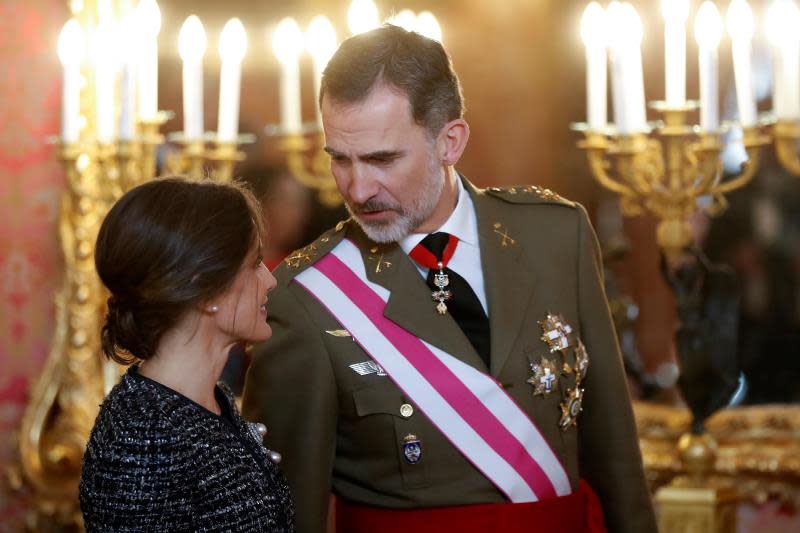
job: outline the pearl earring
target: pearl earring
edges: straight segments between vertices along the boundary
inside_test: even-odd
[[[209,310],[211,313],[215,313],[219,311],[219,307],[216,305],[212,305],[209,309]]]

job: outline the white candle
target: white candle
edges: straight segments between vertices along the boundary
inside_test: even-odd
[[[135,130],[136,96],[136,75],[135,64],[137,57],[134,49],[137,35],[134,18],[130,17],[123,22],[122,30],[122,43],[123,49],[121,50],[122,62],[120,81],[120,105],[119,128],[119,140],[124,141],[132,141]]]
[[[78,141],[80,127],[80,96],[81,76],[80,69],[84,43],[83,31],[76,20],[70,19],[61,30],[58,40],[58,55],[63,67],[62,99],[61,108],[61,136],[63,144],[71,144]]]
[[[217,137],[219,142],[232,143],[237,142],[239,113],[241,72],[241,64],[247,49],[247,35],[241,22],[237,17],[228,21],[222,31],[219,46],[219,52],[222,62],[220,80],[218,127]]]
[[[191,15],[186,19],[179,33],[179,50],[183,63],[183,99],[184,121],[184,136],[186,140],[193,141],[203,140],[204,135],[203,106],[203,57],[206,47],[206,37],[202,24],[197,16]]]
[[[800,35],[797,30],[800,25],[800,11],[792,0],[778,0],[769,7],[766,20],[767,34],[773,49],[774,69],[774,84],[773,103],[775,116],[781,120],[794,120],[800,118]]]
[[[662,11],[664,19],[665,39],[665,73],[666,105],[673,107],[685,106],[686,94],[685,90],[686,80],[686,22],[689,11],[689,0],[662,0]]]
[[[116,94],[115,85],[116,66],[115,62],[116,56],[114,33],[110,24],[104,23],[98,26],[92,39],[92,53],[94,61],[94,75],[96,107],[96,139],[99,144],[108,144],[114,141],[115,135],[115,114],[116,110],[115,101]]]
[[[328,62],[335,51],[337,44],[336,34],[333,26],[327,18],[323,16],[316,16],[312,20],[306,33],[307,43],[307,48],[312,56],[314,69],[314,91],[315,99],[318,100],[320,89],[322,74]],[[320,107],[315,103],[317,124],[319,129],[323,128]]]
[[[354,35],[375,29],[379,26],[379,15],[377,7],[372,0],[353,0],[348,10],[348,26],[352,35]]]
[[[146,121],[152,121],[156,119],[158,108],[158,50],[157,39],[160,29],[161,21],[160,10],[155,0],[140,0],[135,13],[137,32],[138,37],[135,42],[135,47],[137,55],[137,67],[138,119]]]
[[[700,127],[703,132],[716,132],[719,128],[718,77],[718,47],[723,32],[722,19],[714,3],[707,0],[701,6],[697,13],[695,20],[695,37],[698,44],[698,55],[700,90]]]
[[[408,31],[415,31],[417,24],[417,17],[415,13],[409,9],[404,9],[389,19],[388,23],[402,28]]]
[[[423,11],[416,16],[415,27],[414,31],[424,36],[441,43],[442,42],[442,32],[441,27],[436,18],[430,11]]]
[[[585,47],[586,63],[586,77],[587,123],[590,130],[597,131],[605,129],[607,124],[607,53],[606,16],[605,12],[598,2],[591,2],[584,11],[581,22],[581,35]]]
[[[296,134],[302,131],[299,66],[299,56],[303,49],[303,35],[295,20],[291,18],[284,18],[279,24],[273,35],[273,50],[281,65],[280,95],[281,103],[281,129],[284,134]]]
[[[752,12],[746,0],[732,0],[727,15],[728,32],[732,40],[732,46],[734,73],[740,122],[743,127],[750,127],[757,124],[757,113],[752,74],[752,56],[751,43],[754,32],[754,28]]]
[[[614,107],[615,126],[619,134],[630,134],[647,130],[642,64],[640,47],[643,34],[641,20],[632,5],[626,2],[612,2],[608,9],[608,17],[610,25],[610,40],[612,52],[612,91]]]

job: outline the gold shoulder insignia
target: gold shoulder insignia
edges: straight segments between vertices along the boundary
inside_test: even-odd
[[[525,204],[540,203],[551,203],[574,207],[575,204],[556,193],[550,189],[541,187],[534,185],[528,185],[524,186],[504,187],[491,187],[486,189],[487,193],[510,203],[521,203]]]

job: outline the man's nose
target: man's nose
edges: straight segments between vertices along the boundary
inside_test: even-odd
[[[350,200],[355,203],[362,204],[366,202],[377,194],[378,190],[378,184],[367,168],[361,165],[354,165],[349,189],[348,191]]]

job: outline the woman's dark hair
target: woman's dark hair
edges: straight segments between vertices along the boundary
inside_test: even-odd
[[[325,96],[336,102],[349,104],[363,102],[377,84],[383,82],[405,94],[409,99],[412,115],[416,123],[426,128],[431,137],[435,138],[447,122],[462,117],[464,112],[463,98],[460,83],[447,54],[440,42],[386,23],[381,27],[349,38],[342,43],[325,68],[322,78],[319,99],[320,107]]]
[[[111,293],[108,299],[108,311],[102,331],[102,350],[107,357],[123,365],[152,357],[163,334],[176,325],[190,307],[218,296],[230,286],[250,251],[260,240],[263,230],[259,207],[252,194],[241,185],[175,177],[156,178],[130,190],[111,208],[100,228],[95,251],[95,266],[101,280]]]

